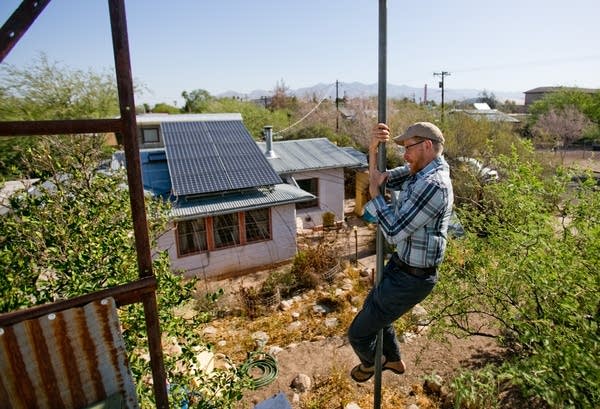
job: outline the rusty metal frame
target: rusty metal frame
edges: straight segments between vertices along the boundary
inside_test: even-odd
[[[120,111],[120,118],[114,119],[31,121],[0,121],[0,136],[19,136],[114,132],[122,134],[127,165],[127,174],[134,231],[139,277],[138,281],[53,304],[23,311],[18,311],[0,315],[0,325],[31,318],[37,314],[42,315],[51,311],[83,305],[92,300],[114,295],[120,305],[138,302],[143,303],[153,379],[154,392],[157,408],[169,409],[166,380],[161,343],[161,336],[156,297],[156,281],[152,269],[152,261],[144,200],[138,142],[136,132],[137,128],[124,0],[108,0]],[[8,54],[51,0],[23,0],[18,7],[0,29],[0,64]]]

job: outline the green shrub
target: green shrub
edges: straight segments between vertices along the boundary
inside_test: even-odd
[[[525,398],[537,397],[552,408],[592,408],[600,406],[600,396],[597,386],[600,382],[600,333],[598,327],[600,296],[599,282],[600,240],[600,193],[590,180],[573,187],[569,174],[558,168],[554,178],[544,179],[540,165],[523,160],[515,154],[498,159],[507,173],[501,181],[486,187],[486,195],[481,207],[465,204],[457,210],[468,234],[460,240],[450,242],[440,281],[432,298],[440,328],[498,338],[513,353],[507,361],[494,369],[498,378],[507,379],[506,388],[518,387]],[[474,325],[485,317],[486,326]],[[477,314],[479,321],[472,321]]]

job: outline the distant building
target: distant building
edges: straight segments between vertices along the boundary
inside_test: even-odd
[[[592,94],[600,91],[600,89],[581,88],[575,87],[548,86],[546,87],[540,87],[529,90],[524,92],[525,96],[525,106],[528,106],[532,104],[536,101],[541,99],[548,94],[564,90],[578,91]]]
[[[498,122],[519,123],[520,121],[512,116],[502,112],[496,109],[491,109],[487,103],[473,103],[473,109],[454,109],[448,112],[451,114],[458,113],[462,113],[472,118],[477,120],[484,119],[494,122]]]

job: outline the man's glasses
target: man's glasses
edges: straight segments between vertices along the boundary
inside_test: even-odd
[[[410,148],[420,144],[426,141],[427,140],[421,140],[421,141],[408,145],[405,146],[399,145],[399,148],[400,154],[403,154]]]

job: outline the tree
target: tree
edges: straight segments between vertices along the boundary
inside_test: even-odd
[[[0,121],[97,118],[107,118],[119,115],[118,94],[114,75],[107,73],[98,73],[91,71],[74,70],[49,61],[45,54],[40,54],[29,67],[19,68],[9,64],[0,65],[0,92],[3,96],[0,100]],[[0,152],[0,178],[20,176],[22,164],[23,151],[35,143],[35,138],[16,137],[1,139],[2,148]]]
[[[183,91],[181,95],[184,99],[185,103],[183,108],[183,112],[192,113],[200,113],[205,112],[209,104],[213,99],[213,98],[209,92],[203,89],[197,89],[188,93],[187,91]]]
[[[563,109],[553,108],[548,112],[540,115],[535,125],[533,126],[534,140],[542,144],[549,143],[553,149],[566,147],[583,136],[586,130],[592,126],[592,122],[574,106],[565,106]]]
[[[576,88],[565,88],[556,92],[552,92],[541,99],[532,104],[529,109],[531,116],[528,126],[533,127],[541,116],[548,113],[552,110],[559,112],[564,110],[568,107],[574,107],[591,121],[595,126],[588,130],[590,139],[600,139],[600,91],[592,93],[584,92]]]
[[[480,102],[482,102],[487,103],[490,108],[492,109],[496,109],[498,102],[493,92],[488,92],[487,90],[483,90],[479,95],[478,98]]]
[[[176,106],[170,105],[166,103],[157,103],[151,110],[151,112],[156,113],[178,114],[181,113],[181,109],[177,108]]]
[[[270,102],[269,107],[272,110],[283,109],[294,110],[297,106],[297,98],[289,95],[290,88],[286,85],[283,79],[277,82],[273,91],[273,95]]]

